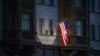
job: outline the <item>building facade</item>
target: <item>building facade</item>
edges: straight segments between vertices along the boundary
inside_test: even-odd
[[[57,34],[58,20],[58,0],[36,0],[36,24],[37,38],[36,37],[37,42],[41,42],[41,46],[37,49],[36,50],[37,52],[33,55],[36,56],[60,56],[60,48],[58,46],[58,39]]]
[[[69,22],[69,41],[68,45],[64,47],[64,45],[60,34],[61,34],[59,29],[59,35],[58,33],[59,37],[59,43],[61,47],[62,45],[61,49],[63,54],[61,55],[65,56],[69,56],[67,55],[72,56],[88,56],[89,54],[89,49],[90,51],[89,44],[89,30],[88,32],[89,28],[89,19],[88,15],[89,17],[88,4],[88,0],[59,0],[60,4],[59,5],[59,20],[57,21],[63,21],[61,20],[67,19]]]
[[[35,26],[36,28],[35,11],[36,9],[35,8],[36,6],[35,5],[36,1],[34,0],[8,0],[10,1],[6,0],[0,0],[0,24],[1,22],[0,27],[0,41],[1,39],[0,45],[0,49],[3,49],[1,50],[0,51],[2,52],[0,56],[2,55],[3,56],[16,56],[14,55],[19,56],[31,56],[33,55],[35,51],[35,47],[36,47],[41,43],[37,42],[36,41],[36,32],[35,28],[36,30]]]
[[[2,49],[2,51],[0,54],[0,55],[5,56],[25,56],[89,56],[90,49],[89,44],[90,44],[89,37],[89,13],[88,0],[8,0],[0,0],[1,1],[0,6],[0,26],[0,38],[2,45],[1,43],[0,49]],[[64,46],[61,35],[61,31],[60,31],[58,23],[65,20],[68,20],[69,24],[69,41],[67,46]],[[8,55],[5,55],[6,54]]]
[[[100,16],[100,1],[98,0],[94,0],[90,1],[89,5],[90,4],[89,8],[91,8],[89,10],[90,14],[89,12],[90,24],[90,46],[93,50],[92,49],[92,54],[90,55],[96,56],[100,56],[100,18],[99,20]]]
[[[58,45],[57,40],[57,34],[58,20],[58,0],[37,0],[36,5],[36,18],[37,22],[36,26],[37,24],[36,30],[37,28],[37,41],[41,42],[42,44],[53,45]]]

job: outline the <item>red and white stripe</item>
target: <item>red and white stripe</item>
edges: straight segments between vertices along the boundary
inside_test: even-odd
[[[65,22],[61,22],[59,25],[61,30],[63,42],[65,46],[67,45],[68,41],[68,27],[66,30],[64,23]]]

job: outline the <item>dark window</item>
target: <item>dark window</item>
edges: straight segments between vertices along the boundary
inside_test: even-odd
[[[38,0],[38,4],[44,4],[44,0]]]
[[[30,15],[28,14],[22,14],[22,30],[30,30]]]
[[[83,36],[83,25],[82,21],[77,20],[76,23],[76,36]]]
[[[89,2],[90,11],[94,12],[95,8],[95,0],[91,0],[89,1],[90,3]]]
[[[46,49],[45,51],[47,52],[45,53],[46,55],[44,56],[55,56],[55,51],[51,49]],[[49,54],[50,55],[48,55],[48,54]]]
[[[84,5],[85,1],[83,0],[76,0],[76,7],[83,7],[85,4]]]
[[[96,54],[90,54],[90,56],[96,56]]]
[[[39,19],[39,33],[42,34],[43,34],[44,24],[44,19]]]
[[[54,5],[54,0],[49,0],[49,5],[52,6]]]
[[[10,30],[13,30],[15,25],[14,26],[15,18],[15,13],[11,13],[13,12],[9,13],[9,16],[10,20],[9,18],[10,22]]]
[[[28,9],[32,9],[32,2],[22,1],[22,8]]]
[[[45,56],[45,49],[43,49],[43,56]]]
[[[90,25],[90,40],[95,40],[95,25]]]
[[[100,25],[98,31],[99,29],[99,39],[97,40],[100,40]]]
[[[64,0],[65,6],[69,6],[69,0]]]
[[[54,0],[45,0],[45,5],[49,6],[53,6],[54,4]]]
[[[45,56],[45,49],[40,49],[38,53],[36,54],[39,56]]]
[[[54,31],[53,30],[53,21],[51,20],[49,20],[49,27],[50,35],[53,35]]]
[[[98,0],[98,7],[99,5],[98,9],[99,7],[99,13],[100,11],[100,0]]]
[[[50,51],[52,52],[51,55],[51,56],[55,56],[55,50]]]
[[[38,0],[38,4],[50,6],[53,6],[54,4],[54,0]]]

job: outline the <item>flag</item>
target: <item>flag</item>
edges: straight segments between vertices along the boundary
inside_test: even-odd
[[[61,31],[63,42],[65,46],[68,44],[69,33],[68,32],[68,24],[67,20],[62,21],[64,22],[59,23],[59,24]]]

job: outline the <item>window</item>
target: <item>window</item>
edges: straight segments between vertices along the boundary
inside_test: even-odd
[[[53,6],[54,4],[54,0],[48,0],[48,5]]]
[[[98,9],[99,7],[99,13],[100,11],[100,0],[98,0],[98,7],[99,5]]]
[[[54,4],[54,0],[38,0],[38,4],[46,5],[51,6],[55,5]]]
[[[10,20],[9,18],[10,22],[10,26],[9,24],[10,27],[10,30],[13,30],[14,28],[15,17],[15,13],[11,12],[10,11],[9,16]]]
[[[76,0],[76,7],[82,7],[83,5],[83,0]]]
[[[43,34],[44,24],[44,19],[39,19],[39,33],[42,34]]]
[[[77,20],[76,23],[76,36],[83,36],[83,25],[82,21]]]
[[[29,18],[30,20],[30,15],[28,14],[22,14],[22,30],[30,30],[30,21]]]
[[[90,12],[100,12],[100,0],[89,0],[89,6]]]
[[[44,0],[37,0],[38,2],[38,4],[44,4]]]
[[[51,56],[55,56],[55,50],[51,50]]]
[[[32,9],[32,2],[22,1],[22,8],[28,9]]]
[[[99,29],[99,39],[97,40],[100,40],[100,25],[98,31]]]
[[[90,11],[92,11],[93,12],[95,8],[94,5],[95,7],[95,1],[93,0],[88,1],[91,3],[89,3]]]
[[[95,40],[95,25],[90,25],[90,40]]]
[[[53,35],[54,31],[53,30],[53,21],[51,20],[49,20],[49,27],[50,35]]]
[[[38,56],[45,56],[45,49],[40,49],[38,53]]]
[[[65,4],[65,6],[69,6],[69,0],[64,0]]]
[[[46,49],[46,54],[45,52],[46,55],[45,56],[55,56],[55,51],[51,49]],[[50,55],[48,55],[48,54],[49,54]]]
[[[90,54],[90,56],[96,56],[96,54]]]

